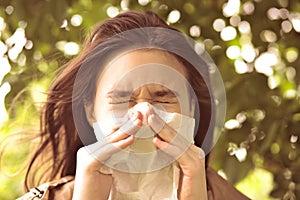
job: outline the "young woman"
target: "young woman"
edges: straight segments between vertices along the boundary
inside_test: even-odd
[[[210,133],[215,119],[214,104],[211,100],[211,89],[208,76],[208,67],[202,59],[194,52],[189,43],[178,30],[170,27],[155,14],[151,12],[142,12],[128,11],[98,25],[84,43],[82,52],[65,66],[64,70],[55,81],[49,91],[47,101],[44,106],[41,125],[40,144],[32,156],[26,175],[25,184],[26,188],[29,192],[19,199],[160,199],[155,193],[164,194],[160,181],[164,179],[165,175],[163,170],[167,168],[173,170],[178,166],[178,181],[176,185],[176,193],[168,199],[248,199],[206,165],[204,152],[208,152],[212,143]],[[115,185],[123,181],[131,186],[136,183],[131,183],[127,176],[122,181],[123,169],[116,167],[112,173],[105,173],[99,169],[116,166],[108,162],[112,157],[124,149],[128,149],[139,139],[135,136],[144,125],[150,127],[154,134],[151,143],[157,149],[174,159],[164,165],[156,168],[160,173],[158,177],[152,180],[150,193],[147,188],[142,197],[139,189],[129,195],[116,191]],[[195,127],[193,132],[184,134],[194,136],[193,141],[189,141],[178,135],[178,130],[164,121],[163,116],[158,113],[176,113],[181,116],[186,116],[188,121],[195,118]],[[105,126],[120,116],[119,110],[127,117],[127,121],[117,126],[113,126],[101,136],[95,129],[95,124],[103,122]],[[141,173],[134,172],[139,178],[159,173],[152,169]],[[139,109],[137,105],[143,103],[144,107]],[[130,174],[131,170],[126,169],[124,173]],[[127,167],[133,164],[128,160]],[[164,163],[161,159],[159,164]]]

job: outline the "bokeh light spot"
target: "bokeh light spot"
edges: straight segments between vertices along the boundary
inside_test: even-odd
[[[18,22],[18,24],[19,28],[24,29],[27,27],[27,22],[22,20]]]
[[[141,6],[145,6],[151,1],[149,0],[138,0],[138,2]]]
[[[9,5],[5,8],[5,12],[9,15],[11,15],[14,11],[14,7],[11,5]]]
[[[264,52],[256,59],[254,64],[255,68],[258,73],[262,73],[266,75],[266,76],[270,76],[274,73],[273,72],[272,66],[278,63],[278,59],[276,55],[274,53],[268,52]]]
[[[33,42],[31,40],[27,40],[27,41],[24,47],[26,48],[24,49],[28,49],[26,50],[32,49],[33,45]]]
[[[219,19],[215,19],[213,23],[213,27],[215,31],[220,32],[224,29],[226,24],[225,25],[225,21],[223,19],[217,18]]]
[[[67,28],[68,24],[68,23],[67,19],[64,19],[60,27],[61,28]]]
[[[0,119],[0,127],[2,127],[3,123],[8,120],[8,115],[5,105],[5,96],[9,93],[11,89],[11,85],[7,82],[3,83],[0,87],[0,114],[1,112]]]
[[[120,4],[122,10],[127,11],[125,10],[129,10],[129,0],[122,0]]]
[[[49,65],[45,62],[40,62],[38,65],[39,72],[40,71],[44,73],[48,73],[47,72],[49,68]]]
[[[272,43],[272,42],[276,42],[277,40],[277,36],[273,31],[269,30],[265,30],[260,33],[260,38],[261,36],[262,41]]]
[[[192,37],[199,37],[201,33],[201,30],[199,26],[197,25],[193,25],[192,27],[191,25],[189,32]]]
[[[21,52],[27,41],[27,39],[25,37],[25,30],[22,28],[18,28],[12,36],[6,40],[6,43],[8,47],[11,47],[8,52],[8,55],[11,60],[14,61],[16,60],[18,56]]]
[[[119,13],[119,9],[117,7],[112,6],[108,7],[108,9],[106,11],[107,15],[111,18],[112,18],[118,15]]]
[[[168,5],[164,4],[161,4],[159,7],[159,10],[167,11],[169,8],[168,9]]]
[[[297,95],[297,91],[295,89],[291,88],[288,89],[287,89],[283,92],[283,96],[287,99],[294,99]]]
[[[43,57],[41,52],[39,51],[35,51],[33,55],[33,59],[38,61],[42,59]]]
[[[0,42],[0,58],[4,56],[3,55],[7,52],[8,49],[6,45],[1,41]]]
[[[226,3],[224,3],[223,8],[223,14],[225,17],[229,17],[235,15],[239,13],[240,5],[240,0],[228,0],[228,2]]]
[[[241,55],[244,60],[250,63],[251,62],[253,62],[256,56],[256,54],[255,50],[252,45],[243,45],[242,48]]]
[[[291,15],[289,16],[292,23],[293,27],[296,32],[300,32],[300,13],[291,13],[293,14],[289,14]]]
[[[287,33],[291,31],[293,27],[290,21],[288,20],[286,20],[281,23],[281,28],[283,31],[283,32]]]
[[[46,102],[47,96],[46,94],[45,96],[46,89],[43,85],[35,83],[34,82],[31,86],[30,84],[30,92],[32,97],[34,101],[35,102],[39,103],[44,102]]]
[[[248,1],[244,3],[242,7],[243,13],[243,14],[248,15],[254,14],[253,13],[255,9],[255,7],[253,3],[254,2]]]
[[[249,33],[251,29],[250,23],[246,21],[243,21],[239,23],[238,28],[239,32],[243,34]]]
[[[237,161],[241,162],[245,161],[247,156],[247,152],[246,148],[242,147],[238,148],[235,152],[235,157],[239,160]]]
[[[280,145],[278,143],[274,143],[272,144],[270,149],[272,154],[278,154],[280,151]]]
[[[293,47],[291,47],[287,49],[285,55],[286,58],[289,63],[291,63],[297,60],[298,58],[298,49]]]
[[[273,75],[271,76],[269,76],[268,79],[268,87],[272,90],[276,88],[280,85],[281,80],[279,76]],[[275,100],[277,99],[272,99]]]
[[[71,25],[77,27],[81,25],[83,20],[81,16],[81,15],[76,14],[72,16],[71,19]]]
[[[241,124],[237,121],[239,120],[233,119],[228,120],[227,123],[226,121],[224,126],[227,130],[231,130],[240,128]]]
[[[296,143],[298,140],[298,136],[296,135],[292,135],[290,138],[290,142],[292,143]]]
[[[191,3],[185,3],[183,7],[183,8],[186,12],[190,14],[194,13],[195,9],[195,6]]]
[[[205,47],[205,48],[212,49],[214,46],[214,41],[211,39],[205,39],[203,42],[203,43]]]
[[[248,66],[243,60],[237,59],[234,63],[235,71],[239,74],[243,74],[248,72]]]
[[[236,117],[237,121],[240,123],[244,123],[246,120],[247,119],[246,112],[241,112],[237,114]]]
[[[169,23],[173,24],[179,21],[179,20],[181,16],[180,11],[176,10],[172,10],[169,14],[167,20]]]
[[[237,26],[238,26],[241,21],[241,20],[240,16],[234,15],[236,16],[232,16],[229,21],[231,25],[236,27]]]
[[[65,44],[64,47],[64,51],[66,55],[77,55],[79,52],[79,45],[77,43],[73,42],[69,42]]]
[[[296,159],[297,157],[297,152],[295,151],[290,151],[288,155],[289,160],[293,160],[292,161]],[[294,188],[295,188],[295,184],[294,186],[291,187]],[[294,189],[293,188],[293,190],[294,190]]]
[[[20,54],[17,60],[18,65],[21,66],[25,66],[26,62],[26,57],[23,53],[21,54]]]
[[[287,9],[283,8],[282,7],[279,11],[280,17],[282,19],[287,19],[289,16],[289,11]]]
[[[226,56],[231,59],[235,59],[239,57],[240,55],[240,48],[238,46],[234,45],[229,47],[228,47],[226,51]]]
[[[286,75],[287,79],[291,82],[293,82],[295,77],[296,77],[296,69],[292,67],[288,67],[286,70]]]
[[[78,44],[74,42],[60,41],[56,43],[56,48],[61,51],[64,52],[65,55],[76,55],[78,54],[80,49]]]
[[[4,30],[6,26],[6,24],[3,18],[1,16],[0,19],[0,32]]]
[[[280,13],[279,9],[278,9],[274,7],[270,8],[267,12],[267,15],[270,20],[276,20],[280,19]]]
[[[234,39],[235,37],[236,39],[237,33],[235,28],[231,26],[228,26],[224,28],[221,32],[221,39],[224,41],[229,41]]]
[[[228,180],[227,176],[224,170],[221,169],[217,171],[218,175],[219,175],[226,180]]]
[[[197,54],[200,55],[204,53],[205,47],[204,43],[195,43],[194,49]]]
[[[1,65],[0,72],[0,84],[1,84],[4,77],[4,76],[10,72],[11,68],[10,64],[7,58],[8,57],[0,57],[0,67]]]

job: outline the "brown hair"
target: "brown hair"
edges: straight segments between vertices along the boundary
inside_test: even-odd
[[[106,20],[102,23],[93,28],[94,30],[84,43],[83,49],[79,55],[64,66],[64,70],[58,77],[53,84],[48,93],[48,97],[41,114],[41,131],[39,135],[40,143],[30,159],[30,163],[27,170],[25,181],[26,190],[43,182],[59,178],[68,175],[75,175],[77,150],[84,145],[96,142],[94,132],[87,119],[85,111],[85,107],[86,101],[93,101],[96,86],[89,81],[96,78],[101,71],[101,67],[106,61],[98,59],[100,54],[108,60],[111,58],[113,52],[124,50],[129,45],[138,45],[135,38],[120,38],[128,42],[123,47],[117,43],[110,43],[108,39],[116,35],[132,29],[151,27],[158,27],[174,31],[178,31],[168,25],[155,14],[151,12],[143,12],[129,11],[120,14],[114,18]],[[205,77],[201,77],[198,71],[186,60],[178,55],[174,55],[187,69],[190,83],[193,88],[198,100],[201,116],[203,116],[199,122],[199,126],[195,140],[195,144],[200,147],[202,144],[210,123],[212,117],[210,96],[207,84],[204,81]],[[160,48],[164,45],[178,50],[186,48],[189,56],[197,56],[186,40],[180,42],[178,38],[174,38],[159,31],[146,36],[140,35],[145,38],[145,43],[150,43],[154,47]],[[78,134],[81,128],[84,128],[86,137],[84,143],[80,138]],[[199,62],[204,70],[207,75],[207,67],[203,61],[199,58]],[[88,66],[83,69],[80,69],[83,63]],[[81,70],[81,77],[78,77],[79,70]],[[77,91],[72,91],[75,86]]]

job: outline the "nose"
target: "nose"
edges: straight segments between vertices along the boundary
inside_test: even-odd
[[[136,90],[133,95],[136,103],[146,102],[151,103],[153,102],[152,98],[149,88],[148,89],[145,85],[145,87],[142,87]]]

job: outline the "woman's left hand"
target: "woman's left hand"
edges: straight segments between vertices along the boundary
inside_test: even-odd
[[[187,141],[184,137],[179,134],[171,127],[166,123],[156,114],[153,112],[148,118],[148,123],[152,128],[158,135],[153,141],[157,148],[158,148],[175,158],[177,158],[181,171],[179,186],[178,191],[178,198],[182,200],[188,199],[189,200],[207,200],[206,176],[205,169],[205,154],[202,149]]]

